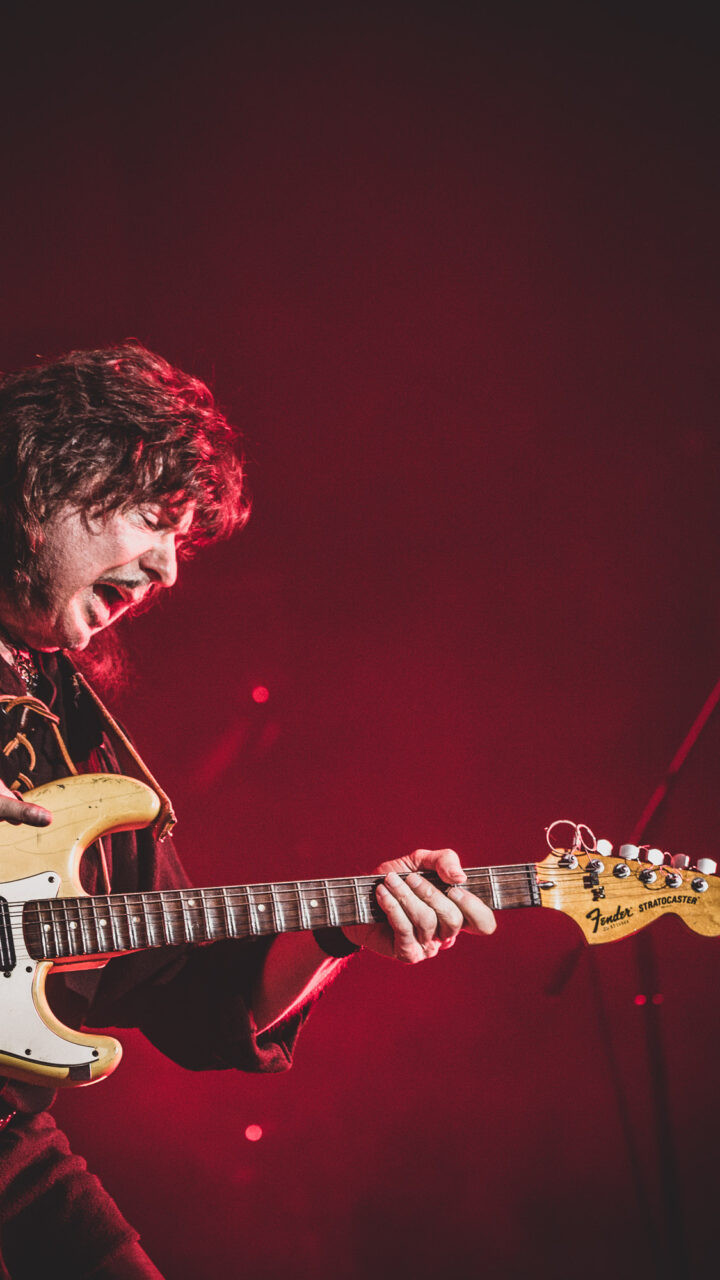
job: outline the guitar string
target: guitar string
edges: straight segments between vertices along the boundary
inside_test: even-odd
[[[195,915],[189,916],[183,909],[168,911],[155,909],[133,919],[125,912],[115,909],[102,912],[102,918],[109,918],[116,924],[126,926],[129,933],[134,925],[176,924],[180,923],[189,930],[206,925],[202,909],[195,909]],[[50,922],[39,911],[34,919],[25,917],[24,924],[31,927],[35,924],[49,924],[51,928],[63,928],[66,932],[72,923],[97,928],[95,916],[89,912],[79,913],[77,921],[67,913],[52,913]],[[285,931],[276,929],[272,911],[260,919],[253,920],[252,911],[248,911],[248,921],[254,932],[271,934]],[[564,904],[569,906],[578,903],[585,907],[588,902],[585,891],[579,891],[564,897]],[[347,919],[338,918],[344,925],[371,923],[357,918],[359,913],[353,912]],[[297,920],[297,930],[312,927],[303,921],[300,911],[288,918],[292,921]],[[378,912],[374,919],[382,920],[384,915],[378,905],[368,903],[371,912]],[[510,904],[499,903],[495,909],[502,909]],[[533,906],[532,901],[517,905]],[[287,919],[281,911],[277,915]]]
[[[138,890],[115,894],[86,895],[91,898],[113,898],[129,900],[135,897],[149,897],[156,896],[168,899],[175,895],[218,893],[289,893],[294,895],[301,890],[324,892],[352,891],[356,888],[373,888],[381,883],[385,877],[376,874],[363,876],[332,878],[319,878],[282,882],[260,882],[250,885],[198,886],[159,890]],[[487,868],[473,868],[466,871],[467,881],[459,883],[457,887],[468,887],[469,883],[492,877],[511,878],[526,878],[537,866],[533,863]],[[67,901],[64,899],[40,899],[37,901]],[[411,872],[401,873],[401,878],[406,879]],[[435,882],[430,877],[424,876],[431,883]],[[86,900],[80,894],[79,900]]]
[[[137,891],[114,895],[82,895],[70,898],[31,899],[26,902],[7,904],[10,915],[32,915],[32,911],[24,909],[34,903],[37,911],[49,907],[65,914],[71,909],[93,909],[101,904],[104,910],[119,911],[140,906],[164,905],[171,910],[174,903],[184,909],[195,895],[206,905],[212,905],[213,900],[239,899],[253,905],[257,899],[269,899],[271,903],[295,902],[309,905],[302,894],[316,893],[329,899],[329,905],[355,899],[357,894],[382,883],[382,878],[369,876],[323,882],[306,881],[238,886]],[[527,869],[509,869],[510,873],[500,873],[498,868],[480,870],[468,875],[468,880],[459,886],[472,891],[475,886],[491,891],[495,888],[507,888],[512,883],[529,886],[533,864],[528,864]],[[570,880],[586,891],[588,887],[580,884],[588,872],[551,869],[554,882]],[[659,885],[655,892],[666,886]]]
[[[327,888],[331,889],[357,886],[373,886],[382,882],[385,876],[376,873],[368,875],[324,878],[319,877],[307,879],[279,882],[259,882],[247,885],[209,886],[193,886],[156,890],[137,890],[115,895],[93,895],[89,896],[130,897],[139,893],[168,895],[186,893],[268,890],[272,887],[280,891],[287,890],[295,893],[298,888]],[[517,876],[524,877],[531,871],[540,871],[542,864],[530,862],[519,864],[504,864],[497,866],[466,869],[465,873],[469,881],[481,878]],[[567,868],[555,866],[543,869],[566,878],[589,874],[588,868]],[[435,876],[420,872],[423,878],[435,884]],[[413,871],[397,873],[406,880]],[[463,883],[459,882],[457,887],[463,887]],[[452,887],[448,882],[447,887]]]
[[[215,900],[221,903],[229,899],[239,899],[253,905],[257,899],[267,899],[278,904],[293,902],[309,905],[304,895],[314,893],[328,898],[328,905],[337,904],[356,899],[357,894],[381,884],[382,878],[368,876],[342,880],[285,882],[273,885],[269,883],[249,886],[237,886],[138,891],[115,895],[93,895],[64,898],[32,899],[26,902],[8,904],[9,914],[14,915],[25,913],[27,919],[33,912],[24,909],[34,903],[38,912],[49,907],[64,914],[73,909],[93,909],[102,905],[103,909],[121,911],[139,906],[150,907],[156,904],[172,909],[174,903],[185,909],[188,905],[188,900],[196,896],[208,906]],[[512,883],[530,886],[533,864],[527,864],[527,868],[509,869],[510,874],[501,874],[494,867],[492,877],[487,869],[476,870],[474,874],[468,873],[468,880],[459,886],[472,892],[474,887],[481,887],[491,892],[493,888],[507,888]],[[580,872],[565,872],[556,879],[580,878]]]
[[[181,940],[192,939],[194,930],[204,933],[217,927],[217,921],[212,922],[206,919],[203,909],[188,908],[195,913],[191,916],[183,907],[167,910],[157,909],[159,904],[154,904],[154,908],[132,920],[124,910],[115,907],[103,913],[111,922],[113,930],[123,926],[131,938],[134,926],[144,927],[148,931],[158,925],[169,931],[181,924]],[[299,910],[289,921],[283,910],[278,910],[275,917],[271,911],[266,917],[253,919],[252,909],[247,909],[247,923],[250,927],[249,933],[264,936],[286,931],[289,922],[300,930],[310,927]],[[78,919],[73,922],[68,913],[52,912],[49,927],[54,932],[63,928],[68,939],[81,937],[84,929],[96,929],[100,927],[93,912],[77,912]],[[587,891],[579,888],[564,896],[564,905],[568,907],[579,904],[585,908],[588,904]],[[373,922],[358,917],[364,914],[354,910],[345,920],[341,907],[337,914],[338,922],[349,924]],[[30,912],[25,918],[24,926],[47,924],[48,920],[37,911],[34,921]],[[383,920],[383,915],[377,904],[367,903],[372,920]],[[235,918],[228,924],[222,924],[225,935],[233,936],[238,923]],[[233,908],[249,906],[244,902],[231,904],[230,914],[234,914]],[[73,923],[80,926],[80,935],[69,932]],[[496,910],[513,904],[497,903]],[[280,930],[276,926],[276,918],[283,922]],[[532,901],[515,905],[533,906]],[[665,909],[671,908],[675,903],[665,903]],[[677,900],[677,907],[683,904]]]
[[[179,922],[181,926],[179,943],[210,940],[205,937],[208,922],[201,913],[188,919],[186,912],[182,910],[169,914],[163,911],[156,911],[131,923],[125,913],[108,912],[111,922],[111,932],[101,937],[106,946],[99,946],[101,940],[95,921],[87,915],[76,922],[81,926],[78,933],[70,930],[68,918],[54,918],[50,930],[44,935],[44,941],[61,954],[58,959],[81,955],[102,954],[107,951],[151,948],[158,945],[177,945],[172,938],[166,937]],[[262,919],[253,920],[248,912],[251,928],[248,933],[235,934],[234,928],[225,926],[223,936],[232,938],[265,937],[296,930],[282,918],[282,927],[278,929],[272,914]],[[587,891],[578,889],[565,897],[565,906],[571,907],[579,902],[583,908],[587,905]],[[149,933],[159,924],[164,935],[160,944],[149,940]],[[369,921],[358,921],[355,914],[343,924],[368,923],[384,918],[376,906],[378,914]],[[126,925],[128,946],[121,937],[116,941],[118,924]],[[133,937],[133,926],[145,926],[145,938],[141,937],[136,927]],[[297,932],[306,927],[298,912]],[[94,928],[95,932],[94,943],[86,932]],[[65,929],[65,940],[57,932]],[[194,927],[201,936],[194,937]],[[673,909],[668,903],[665,909]],[[534,903],[523,903],[528,906]]]

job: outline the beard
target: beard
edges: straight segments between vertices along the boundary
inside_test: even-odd
[[[127,683],[130,671],[129,659],[123,635],[118,626],[106,628],[97,634],[83,650],[73,651],[71,655],[73,663],[87,679],[104,691],[112,693],[124,687]]]

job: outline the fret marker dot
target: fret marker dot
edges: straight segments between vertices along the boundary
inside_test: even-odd
[[[316,908],[319,904],[318,905],[318,901],[319,900],[313,899],[309,901],[312,908]]]
[[[135,924],[139,923],[139,917],[135,916],[133,917],[132,918],[132,923],[136,923]]]
[[[46,923],[43,926],[43,927],[45,931],[49,931],[51,927],[50,924]]]
[[[75,929],[77,928],[77,924],[74,920],[70,922],[70,927],[71,929]]]
[[[107,920],[103,919],[102,919],[98,922],[101,927],[106,927],[107,925]]]
[[[265,911],[266,907],[265,908],[265,904],[262,903],[258,905],[258,911],[261,912]]]
[[[188,901],[188,906],[193,907],[196,905],[196,900],[191,898],[191,899],[186,900]]]

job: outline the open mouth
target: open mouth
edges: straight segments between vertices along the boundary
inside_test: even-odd
[[[111,617],[118,613],[127,603],[125,597],[121,590],[109,582],[96,582],[93,586],[93,592],[102,601]]]

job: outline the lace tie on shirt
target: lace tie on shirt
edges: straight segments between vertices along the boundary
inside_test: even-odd
[[[19,707],[23,707],[19,725],[14,737],[3,747],[3,754],[7,759],[22,746],[28,757],[27,770],[31,773],[35,767],[36,761],[35,752],[27,736],[23,731],[26,725],[29,713],[34,712],[49,722],[69,773],[75,776],[78,772],[70,755],[59,727],[59,718],[41,701],[29,694],[20,696],[10,695],[0,695],[0,707],[6,716]],[[34,784],[25,772],[19,770],[16,778],[9,788],[14,791],[31,790]]]

